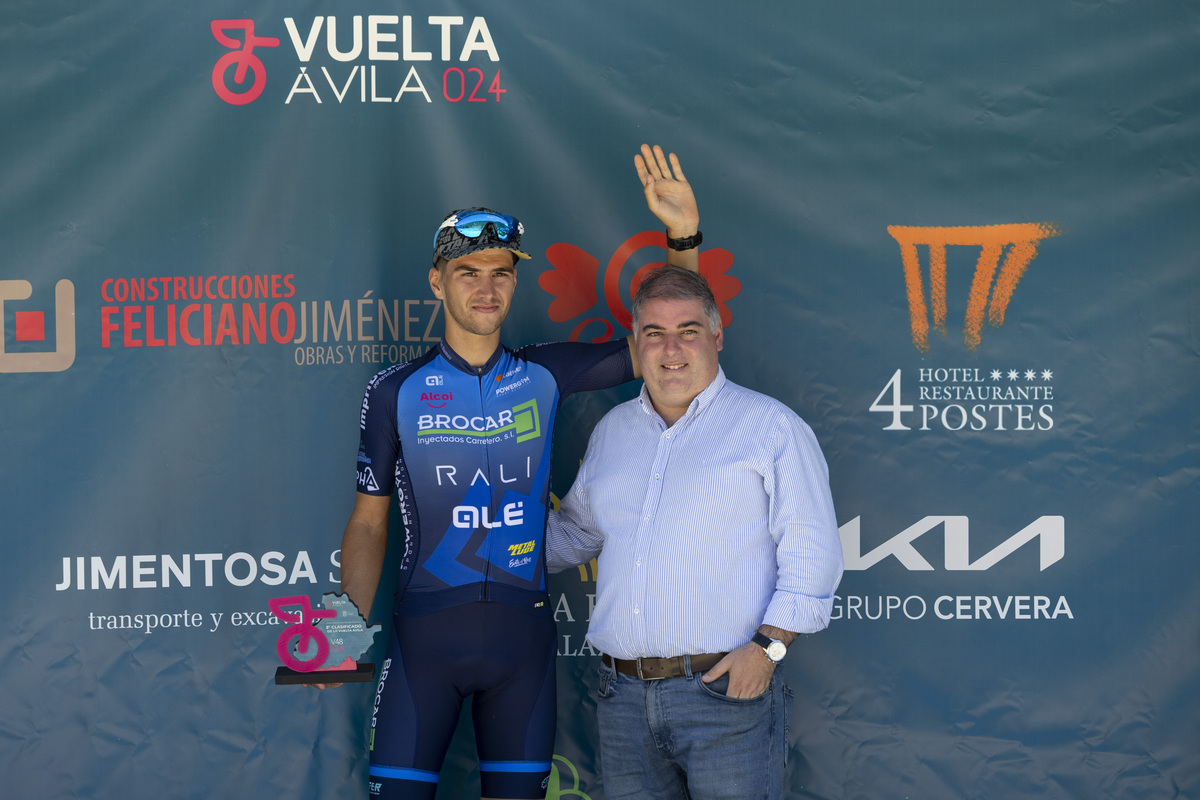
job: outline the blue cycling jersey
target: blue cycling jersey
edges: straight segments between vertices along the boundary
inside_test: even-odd
[[[396,613],[426,613],[473,601],[495,600],[546,614],[543,543],[549,497],[552,431],[560,401],[572,392],[610,387],[634,378],[627,343],[623,340],[598,344],[562,343],[535,345],[512,351],[501,346],[481,368],[469,365],[443,341],[420,358],[379,372],[369,384],[362,406],[357,491],[383,497],[397,490],[406,537],[396,598]]]

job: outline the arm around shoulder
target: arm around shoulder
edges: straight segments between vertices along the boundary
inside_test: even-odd
[[[586,454],[572,486],[562,501],[559,510],[550,510],[548,517],[545,551],[548,572],[556,573],[590,561],[599,554],[603,546],[603,534],[595,523],[590,511],[590,497],[588,489],[589,459]]]

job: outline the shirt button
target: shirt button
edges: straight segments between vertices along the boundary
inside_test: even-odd
[[[634,610],[634,614],[640,614],[640,608],[635,608]]]
[[[659,480],[661,476],[659,475],[661,474],[656,474],[655,476],[656,480]]]

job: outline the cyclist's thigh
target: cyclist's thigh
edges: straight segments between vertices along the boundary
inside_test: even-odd
[[[494,660],[493,684],[477,691],[472,702],[483,797],[526,798],[541,797],[545,790],[553,754],[556,714],[555,652],[557,637],[553,618],[534,617],[518,609],[495,604],[487,632],[487,646]]]
[[[371,733],[370,780],[372,797],[432,800],[435,794],[437,778],[457,724],[464,694],[445,642],[447,628],[439,613],[418,616],[394,616],[388,651],[380,677],[372,718]]]

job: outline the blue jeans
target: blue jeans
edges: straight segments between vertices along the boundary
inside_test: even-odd
[[[765,693],[755,698],[740,700],[726,697],[727,675],[705,685],[698,674],[652,681],[620,674],[602,664],[597,709],[600,746],[600,772],[607,800],[654,798],[658,800],[776,800],[782,797],[788,748],[788,724],[792,694],[778,670]]]

